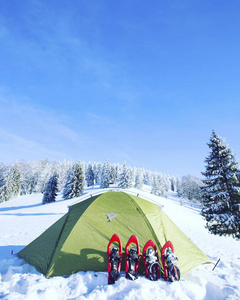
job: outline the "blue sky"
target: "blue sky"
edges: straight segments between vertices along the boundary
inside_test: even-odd
[[[199,1],[147,1],[73,0],[29,1],[1,0],[0,6],[0,161],[6,164],[19,160],[34,160],[45,159],[62,161],[67,160],[97,161],[126,162],[130,165],[168,174],[180,176],[190,174],[200,177],[205,168],[204,160],[209,150],[206,144],[209,140],[212,130],[224,137],[238,159],[240,155],[240,141],[239,137],[240,121],[240,55],[240,1],[207,0]]]

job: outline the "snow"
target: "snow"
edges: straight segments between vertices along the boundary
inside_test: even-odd
[[[144,190],[128,189],[128,193],[136,193],[152,201],[163,205],[163,209],[169,216],[192,241],[209,256],[213,263],[198,266],[183,276],[179,282],[166,282],[162,279],[154,283],[142,276],[135,281],[126,280],[122,272],[120,279],[113,285],[107,285],[107,272],[80,272],[67,277],[56,277],[47,279],[31,266],[15,256],[11,255],[12,250],[15,254],[37,237],[52,224],[68,211],[69,206],[88,195],[101,192],[98,187],[85,189],[83,197],[62,201],[62,195],[58,195],[56,202],[42,205],[42,194],[36,194],[18,197],[10,201],[0,204],[0,226],[1,230],[0,241],[0,299],[15,299],[37,300],[44,299],[58,300],[67,299],[132,299],[190,299],[203,300],[240,299],[240,242],[229,237],[221,237],[212,235],[206,230],[204,221],[199,213],[200,209],[198,205],[176,197],[174,193],[170,194],[168,199],[152,195],[145,185]],[[219,257],[220,261],[214,271],[212,270]]]

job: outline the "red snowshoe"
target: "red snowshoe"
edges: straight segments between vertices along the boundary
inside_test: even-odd
[[[140,258],[140,249],[138,240],[136,236],[134,235],[132,235],[129,240],[125,248],[125,264],[126,278],[133,280],[137,279],[138,277],[138,270]],[[128,249],[131,243],[136,244],[136,249],[135,247],[131,247],[130,250]]]
[[[177,281],[180,280],[180,271],[176,264],[178,260],[178,258],[176,257],[173,245],[171,241],[167,241],[169,242],[166,242],[161,251],[161,259],[163,266],[165,278],[165,280],[173,281]]]
[[[118,234],[114,234],[111,239],[108,245],[107,249],[107,253],[108,273],[108,284],[114,284],[116,280],[120,277],[121,266],[122,256],[122,246]],[[119,246],[119,249],[118,247],[114,245],[111,250],[111,245],[115,242],[117,242]]]
[[[145,245],[143,249],[143,260],[145,271],[145,276],[151,280],[154,281],[158,280],[160,277],[161,267],[159,263],[159,260],[157,248],[155,244],[152,240],[149,240]]]

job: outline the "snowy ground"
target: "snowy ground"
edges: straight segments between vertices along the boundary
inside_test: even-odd
[[[220,258],[220,262],[213,272],[212,269],[214,264],[202,265],[192,270],[183,276],[179,282],[170,283],[163,280],[152,282],[141,276],[135,281],[126,280],[123,273],[115,285],[107,285],[107,272],[100,273],[90,272],[80,272],[66,278],[58,277],[47,279],[33,268],[21,259],[11,255],[11,251],[16,253],[38,236],[52,224],[68,211],[67,206],[73,204],[77,199],[63,201],[60,195],[54,204],[41,205],[42,194],[22,196],[11,201],[0,204],[0,226],[1,230],[0,241],[0,299],[25,299],[29,300],[40,299],[58,300],[67,299],[184,299],[206,299],[204,300],[240,299],[240,242],[230,238],[215,236],[208,233],[204,226],[204,222],[199,214],[199,209],[197,205],[191,206],[187,201],[182,205],[177,197],[170,195],[170,199],[164,199],[150,194],[146,189],[142,191],[131,189],[130,192],[137,192],[141,195],[153,201],[164,205],[164,210],[186,235],[201,249],[205,252],[214,263]],[[88,194],[100,191],[97,189],[84,190]]]

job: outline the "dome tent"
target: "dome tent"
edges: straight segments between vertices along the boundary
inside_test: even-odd
[[[178,265],[182,274],[186,273],[190,269],[204,262],[209,262],[209,258],[176,226],[158,205],[142,198],[124,192],[114,191],[109,191],[100,195],[91,197],[69,207],[69,211],[37,238],[18,253],[19,257],[24,259],[47,277],[67,275],[81,271],[107,271],[107,267],[106,252],[109,241],[113,234],[118,233],[124,248],[130,236],[134,234],[138,237],[140,248],[142,250],[146,242],[150,239],[155,242],[160,253],[163,246],[170,239],[174,246],[176,254],[179,259]],[[138,269],[141,274],[144,270],[142,261]],[[124,262],[121,267],[124,268]]]

